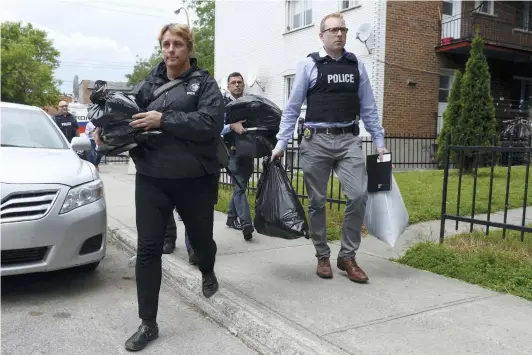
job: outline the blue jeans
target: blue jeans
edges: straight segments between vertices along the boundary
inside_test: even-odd
[[[246,194],[246,190],[248,185],[248,182],[253,172],[253,159],[246,157],[238,157],[234,155],[230,155],[229,167],[233,175],[232,179],[233,187],[233,191],[229,206],[228,215],[228,219],[239,219],[241,226],[252,225],[250,210]],[[239,184],[236,183],[237,180]]]
[[[94,140],[90,140],[91,144],[91,149],[89,158],[90,162],[94,164],[97,167],[101,161],[102,155],[96,151],[96,144]]]

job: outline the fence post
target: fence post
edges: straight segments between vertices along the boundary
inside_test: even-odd
[[[451,137],[448,133],[446,137],[446,142],[444,158],[444,173],[443,180],[442,203],[441,215],[440,236],[440,243],[443,243],[444,239],[445,227],[446,207],[447,197],[448,179],[449,167],[450,149]]]

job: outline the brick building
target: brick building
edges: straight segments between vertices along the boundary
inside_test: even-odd
[[[79,85],[79,95],[78,102],[84,104],[91,104],[90,96],[94,87],[95,81],[91,80],[82,80]],[[125,82],[107,81],[107,89],[111,91],[128,92],[134,89]]]
[[[248,73],[254,72],[260,85],[246,90],[268,97],[283,109],[289,96],[296,65],[309,53],[320,49],[318,34],[320,19],[330,12],[343,11],[349,30],[346,47],[364,61],[374,90],[378,108],[387,136],[402,135],[434,136],[439,132],[455,68],[464,70],[475,28],[485,40],[485,52],[492,76],[492,90],[498,117],[502,119],[515,116],[520,101],[532,100],[532,3],[527,1],[467,1],[457,0],[435,1],[356,1],[351,0],[325,1],[298,0],[294,1],[238,2],[218,2],[216,8],[215,76],[223,89],[226,85],[226,77],[230,72],[239,71],[246,77]],[[370,50],[356,38],[357,28],[364,23],[372,24],[373,31],[367,43]],[[239,12],[239,25],[247,31],[234,31],[234,13]],[[304,106],[300,116],[305,114]],[[362,135],[368,134],[362,129]]]

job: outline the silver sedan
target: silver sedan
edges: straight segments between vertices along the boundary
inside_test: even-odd
[[[1,276],[55,270],[79,266],[93,271],[105,256],[107,239],[107,218],[103,184],[93,164],[79,158],[75,151],[90,150],[89,138],[75,137],[70,144],[52,119],[40,108],[30,106],[1,102],[0,141],[0,158],[1,208],[0,212],[1,264]]]

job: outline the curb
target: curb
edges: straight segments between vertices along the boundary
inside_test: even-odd
[[[234,336],[238,337],[248,346],[261,354],[290,355],[329,355],[333,354],[346,355],[352,353],[340,348],[302,327],[294,323],[262,305],[258,302],[248,297],[224,282],[219,277],[220,289],[213,297],[207,299],[202,295],[201,284],[201,274],[197,269],[178,257],[169,255],[163,255],[162,267],[163,279],[166,283],[206,315],[230,331]],[[131,256],[136,255],[137,235],[132,231],[127,229],[109,229],[109,236],[114,242]]]

